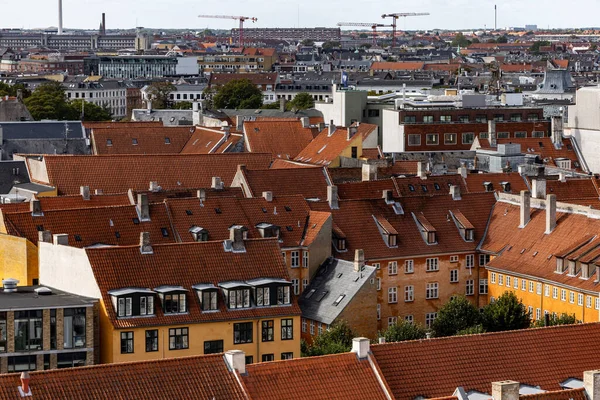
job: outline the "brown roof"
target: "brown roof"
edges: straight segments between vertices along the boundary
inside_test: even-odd
[[[405,197],[410,197],[427,195],[432,196],[446,196],[449,192],[449,186],[452,185],[459,186],[461,193],[467,193],[467,191],[463,181],[460,175],[439,175],[437,176],[428,176],[427,179],[422,179],[416,176],[411,177],[397,178],[392,178],[396,187],[396,189],[400,196]]]
[[[135,190],[144,190],[148,188],[151,181],[156,181],[163,189],[210,187],[212,182],[212,177],[220,177],[227,186],[232,181],[239,164],[243,164],[250,168],[268,168],[271,160],[271,154],[247,153],[237,154],[179,155],[73,156],[44,155],[49,180],[47,183],[56,187],[59,194],[79,194],[80,186],[88,185],[92,191],[96,189],[101,189],[106,193],[122,193],[131,188]]]
[[[224,85],[229,82],[233,80],[239,80],[244,79],[249,80],[253,83],[257,85],[275,85],[277,81],[278,75],[277,73],[211,73],[209,81],[209,86],[218,85]]]
[[[518,399],[531,400],[588,400],[588,396],[586,395],[585,388],[578,388],[576,389],[563,389],[554,391],[550,391],[533,394],[524,395],[520,395]]]
[[[309,128],[303,128],[300,120],[290,121],[270,121],[258,120],[260,121],[244,122],[244,128],[246,148],[250,152],[271,153],[275,159],[279,158],[286,159],[293,159],[313,140],[316,130]]]
[[[75,195],[51,197],[40,197],[39,200],[42,211],[75,209],[111,206],[126,205],[130,204],[129,196],[125,193],[117,194],[97,195],[91,194],[89,200],[84,200],[81,195]],[[19,203],[14,203],[0,204],[0,208],[3,214],[17,212],[25,212],[30,210],[31,204],[28,202],[23,202]]]
[[[214,189],[210,188],[204,189],[177,189],[153,191],[148,190],[142,191],[133,191],[134,199],[137,199],[137,194],[142,193],[147,194],[150,203],[160,203],[167,199],[194,198],[198,200],[198,190],[204,190],[206,198],[227,197],[237,197],[241,198],[244,197],[241,188],[237,187],[228,187],[221,189]]]
[[[565,182],[558,180],[553,177],[546,180],[546,194],[555,194],[558,201],[569,201],[576,199],[580,200],[589,199],[595,201],[599,199],[600,194],[598,190],[598,178],[592,176],[587,178],[567,178]],[[527,177],[530,183],[532,178]]]
[[[559,390],[561,381],[574,377],[582,377],[584,371],[597,369],[600,362],[600,354],[580,344],[583,337],[586,342],[593,343],[600,339],[600,324],[581,324],[495,333],[403,342],[371,346],[371,350],[389,386],[397,399],[413,399],[419,395],[427,398],[451,395],[457,387],[461,386],[467,391],[474,390],[491,394],[491,382],[510,380],[540,387],[545,390]],[[472,369],[476,365],[476,372]]]
[[[108,129],[94,128],[92,131],[91,137],[93,144],[94,154],[101,155],[124,154],[176,154],[180,153],[194,132],[196,127],[184,126],[186,127],[158,127],[152,126],[141,128],[106,128]]]
[[[391,190],[394,197],[399,197],[400,195],[393,179],[380,179],[382,180],[370,181],[364,181],[338,184],[338,197],[345,200],[356,199],[379,199],[383,197],[383,190]]]
[[[297,162],[290,160],[278,159],[274,159],[272,164],[271,165],[270,169],[283,169],[306,168],[318,168],[318,166],[309,164],[305,164]]]
[[[101,128],[101,129],[108,128],[136,128],[157,127],[161,127],[165,125],[160,121],[141,121],[119,122],[109,122],[111,121],[103,122],[90,122],[86,121],[82,123],[86,129],[90,129]]]
[[[196,127],[196,130],[180,152],[183,154],[199,154],[222,153],[229,149],[234,144],[243,139],[241,135],[231,134],[227,137],[225,132],[214,128]]]
[[[395,161],[394,164],[386,167],[378,167],[377,176],[379,180],[383,179],[405,175],[415,175],[417,172],[417,161]],[[331,168],[329,171],[334,183],[337,184],[361,181],[362,179],[362,168]],[[365,154],[365,150],[373,150],[371,149],[363,149],[363,157]]]
[[[510,191],[507,193],[520,193],[521,190],[530,190],[523,178],[518,172],[513,172],[511,173],[484,173],[480,174],[476,173],[469,173],[464,181],[466,188],[469,193],[477,193],[484,192],[487,190],[483,183],[492,183],[491,191],[504,192],[502,182],[506,182],[510,183]]]
[[[277,239],[253,239],[245,240],[245,252],[227,252],[222,241],[201,242],[153,245],[153,254],[141,254],[139,246],[124,246],[86,249],[91,266],[110,320],[116,328],[181,324],[238,319],[248,319],[277,316],[300,315],[300,310],[293,295],[292,305],[241,309],[228,309],[222,297],[218,299],[219,312],[201,312],[199,302],[190,300],[188,304],[189,312],[183,315],[165,315],[160,307],[156,307],[156,316],[149,318],[145,317],[117,319],[108,291],[129,287],[154,288],[164,285],[182,286],[191,293],[194,293],[193,285],[204,283],[218,284],[230,281],[245,281],[256,278],[290,279],[281,255],[281,251]]]
[[[422,62],[374,62],[371,66],[370,70],[381,71],[416,71],[423,70],[425,64]]]
[[[101,365],[43,371],[30,372],[30,386],[33,399],[46,400],[69,399],[137,399],[141,400],[166,398],[173,399],[207,399],[224,400],[235,399],[246,400],[247,396],[226,364],[222,354],[199,356]],[[0,375],[0,397],[4,399],[22,399],[17,388],[21,385],[19,373]]]
[[[317,357],[302,358],[291,360],[247,365],[247,374],[241,377],[250,397],[254,400],[307,399],[337,399],[341,400],[386,399],[387,398],[368,359],[360,360],[355,353],[347,353]]]
[[[68,234],[69,246],[81,248],[98,244],[115,245],[131,245],[139,243],[140,232],[150,232],[152,239],[158,243],[170,243],[175,241],[168,216],[164,205],[150,205],[150,213],[151,221],[144,222],[139,220],[135,205],[75,209],[43,211],[43,216],[32,216],[31,212],[11,213],[4,215],[4,222],[8,234],[27,238],[31,242],[37,245],[39,236],[38,231],[47,230],[54,234]]]
[[[264,191],[272,191],[275,196],[303,195],[306,198],[312,198],[327,199],[327,187],[330,180],[326,168],[296,168],[294,169],[281,169],[257,170],[248,169],[244,172],[250,189],[252,192],[253,196],[261,196]]]
[[[500,68],[503,72],[531,72],[533,68],[531,64],[502,64],[501,63]]]

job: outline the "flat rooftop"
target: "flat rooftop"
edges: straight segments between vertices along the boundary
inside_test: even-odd
[[[5,292],[4,288],[0,288],[0,311],[25,310],[33,309],[54,308],[87,307],[91,306],[99,300],[69,293],[45,286],[38,285],[36,286],[18,286],[16,292]],[[39,294],[35,289],[44,288],[50,289],[51,293],[47,294]]]

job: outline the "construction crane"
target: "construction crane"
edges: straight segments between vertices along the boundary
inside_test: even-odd
[[[397,19],[402,17],[404,18],[414,16],[422,16],[431,15],[428,13],[391,13],[389,14],[384,14],[383,13],[382,18],[392,18],[392,48],[394,48],[396,44],[396,37]]]
[[[341,27],[344,26],[366,27],[370,27],[373,31],[373,46],[377,46],[377,28],[380,27],[390,27],[393,25],[388,25],[373,23],[365,23],[345,22],[340,22],[336,25]]]
[[[201,18],[224,19],[232,19],[239,20],[239,45],[242,46],[244,45],[243,26],[245,21],[248,20],[253,22],[257,22],[257,18],[253,17],[236,16],[216,15],[200,15],[197,17]]]

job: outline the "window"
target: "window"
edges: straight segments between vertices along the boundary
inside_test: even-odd
[[[107,139],[106,142],[106,146],[112,146],[112,141],[111,139]]]
[[[503,286],[504,284],[504,276],[502,274],[498,274],[498,285]]]
[[[137,138],[133,138],[132,141],[132,145],[138,145],[138,140]]]
[[[250,307],[250,289],[235,289],[228,291],[229,304],[229,308],[232,309],[242,308],[246,308]],[[263,305],[268,305],[267,303]]]
[[[453,145],[457,144],[457,134],[455,133],[445,133],[444,136],[444,144],[449,145]]]
[[[269,306],[270,304],[270,288],[268,287],[258,287],[255,291],[256,296],[255,301],[257,306]]]
[[[600,298],[596,297],[595,300],[595,308],[596,310],[600,309]]]
[[[169,328],[169,350],[189,349],[188,334],[188,327],[184,328]],[[206,351],[206,346],[205,349],[205,354],[207,354]]]
[[[570,303],[574,303],[575,301],[575,296],[574,292],[570,291],[569,294],[569,301]]]
[[[487,294],[488,292],[488,280],[486,279],[480,279],[479,282],[479,293],[482,294]]]
[[[396,275],[397,273],[397,262],[395,261],[393,261],[388,263],[388,274],[391,275]]]
[[[262,342],[266,342],[273,341],[274,339],[274,321],[272,320],[268,320],[266,321],[262,321]],[[306,322],[305,320],[304,323]]]
[[[426,299],[434,299],[438,298],[438,283],[427,283],[426,288]]]
[[[491,275],[491,283],[494,284],[496,283],[496,273],[492,272]]]
[[[212,341],[205,341],[204,344],[204,354],[208,354],[221,353],[223,352],[223,340],[216,340]]]
[[[355,159],[358,158],[358,150],[356,146],[352,146],[351,149],[351,158]]]
[[[584,298],[583,294],[578,294],[578,306],[583,306],[583,300],[584,302],[583,298]]]
[[[80,348],[86,347],[86,308],[64,308],[63,329],[64,347],[65,349]]]
[[[532,316],[533,318],[533,308],[532,306],[528,306],[528,312],[531,318]]]
[[[262,357],[262,362],[267,362],[274,361],[274,354],[263,354]]]
[[[426,271],[429,272],[438,271],[439,269],[439,259],[437,258],[427,258],[426,261]]]
[[[591,308],[592,306],[592,298],[591,296],[587,296],[586,299],[586,306],[587,308]]]
[[[537,121],[539,119],[538,114],[532,113],[534,114],[530,113],[527,118],[529,122],[533,121]]]
[[[380,320],[381,318],[381,304],[377,304],[376,310],[377,320]]]
[[[308,279],[303,279],[302,282],[302,290],[304,291],[307,287],[309,282]]]
[[[6,312],[0,312],[0,352],[7,352],[7,316]],[[54,337],[54,345],[53,349],[56,349],[56,337]],[[53,311],[56,316],[56,310],[51,310],[51,316]],[[51,349],[52,347],[52,334],[51,336]]]
[[[506,276],[506,287],[510,288],[511,286],[511,278],[510,276]]]
[[[82,366],[85,366],[86,362],[86,356],[87,356],[86,352],[77,352],[73,353],[59,353],[57,356],[57,369],[66,368],[70,368]]]
[[[291,303],[290,294],[290,286],[278,286],[277,289],[277,303],[278,305],[289,304]]]
[[[472,280],[467,280],[466,285],[466,295],[469,296],[474,295],[474,280],[470,279]]]
[[[22,356],[8,357],[8,372],[13,372],[32,371],[36,370],[36,363],[37,355],[25,355],[27,356]]]
[[[541,138],[545,137],[545,132],[543,131],[533,131],[532,133],[532,137],[535,138]]]
[[[169,137],[165,137],[164,140],[165,144],[170,144],[171,142]]]
[[[146,344],[146,352],[153,352],[158,351],[158,330],[146,330],[145,334]]]
[[[426,144],[429,145],[439,145],[439,135],[437,134],[427,134],[426,137]]]
[[[377,291],[380,291],[381,289],[381,278],[377,278]]]
[[[153,315],[154,313],[154,297],[152,296],[141,296],[140,299],[140,315]]]
[[[527,132],[523,131],[518,131],[516,132],[515,133],[515,138],[526,138],[527,136]]]
[[[404,118],[404,122],[407,123],[416,123],[416,116],[405,116]]]
[[[431,328],[432,325],[434,321],[437,317],[437,313],[433,312],[435,313],[426,313],[425,324],[427,328]]]
[[[164,313],[167,314],[185,313],[187,311],[186,304],[186,293],[182,293],[178,294],[164,294]]]
[[[311,320],[310,325],[310,334],[313,335],[315,334],[315,325],[314,321]]]
[[[421,144],[421,136],[417,134],[409,134],[408,137],[408,146],[420,146]]]
[[[57,350],[57,326],[56,309],[50,309],[50,350]],[[6,333],[6,313],[0,313],[0,352],[6,351]]]
[[[380,263],[373,263],[372,266],[376,268],[376,270],[380,270]]]
[[[134,334],[131,330],[126,332],[121,332],[121,354],[127,354],[134,353]]]
[[[510,137],[510,133],[508,132],[498,132],[497,134],[497,138],[500,139],[506,139]]]
[[[449,115],[443,115],[441,116],[440,117],[440,122],[451,122],[452,120],[451,116]]]
[[[206,290],[201,292],[201,306],[203,311],[208,311],[217,310],[218,308],[217,304],[218,292],[214,290]]]
[[[522,291],[526,291],[527,281],[524,279],[522,279],[521,282],[521,289]]]
[[[392,317],[388,317],[388,327],[390,327],[397,324],[397,317],[393,316]]]
[[[253,322],[248,322],[246,323],[234,323],[234,344],[253,343]]]
[[[469,268],[473,268],[474,266],[474,262],[475,256],[474,254],[470,254],[468,255],[467,255],[465,260],[466,262],[466,267]]]
[[[566,290],[562,289],[561,290],[561,301],[566,301]]]
[[[309,266],[309,252],[306,250],[304,250],[303,253],[303,262],[302,264],[303,268],[308,268]]]
[[[284,352],[286,353],[281,353],[281,360],[289,360],[293,359],[293,352]]]
[[[529,292],[533,293],[534,291],[534,283],[535,282],[531,281],[529,283]]]
[[[513,281],[513,286],[515,290],[518,290],[519,284],[519,279],[515,277],[513,280],[514,282]]]
[[[299,266],[299,251],[291,251],[291,268],[298,268]]]
[[[307,322],[305,318],[302,318],[301,325],[302,323],[302,332],[306,334]]]
[[[536,320],[539,320],[541,317],[541,310],[540,308],[536,308]]]
[[[410,302],[414,301],[414,286],[410,285],[409,286],[405,286],[405,296],[404,301],[406,302]]]
[[[21,351],[42,350],[43,342],[43,329],[42,310],[29,310],[25,311],[14,311],[14,343],[15,351]]]
[[[397,287],[391,287],[389,288],[388,289],[388,303],[397,303]]]
[[[474,140],[474,133],[463,133],[462,136],[462,143],[465,144],[472,144]]]
[[[494,121],[498,122],[502,122],[504,119],[504,115],[502,114],[495,114],[494,117]]]
[[[292,340],[293,338],[293,319],[282,319],[281,322],[281,340]]]
[[[450,270],[450,281],[451,283],[455,283],[458,282],[458,269],[452,269],[454,270]]]
[[[433,123],[434,119],[433,121],[433,116],[431,115],[426,115],[424,116],[423,117],[423,122],[426,123]]]
[[[414,260],[405,260],[405,273],[413,273],[414,271]]]
[[[461,115],[458,117],[458,121],[464,123],[468,123],[469,121],[469,115]]]

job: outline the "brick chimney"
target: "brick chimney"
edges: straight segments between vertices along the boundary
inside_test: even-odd
[[[339,209],[338,189],[337,186],[333,185],[327,187],[327,198],[329,205],[331,209]]]
[[[148,195],[144,193],[138,193],[137,205],[136,206],[138,214],[140,221],[150,221],[149,204]]]
[[[80,193],[83,199],[87,201],[90,200],[90,190],[89,186],[81,186],[80,189]]]
[[[271,191],[266,191],[262,193],[262,197],[268,202],[272,202],[273,200],[273,192]]]
[[[358,359],[363,359],[367,358],[370,351],[370,342],[368,338],[362,337],[357,337],[359,338],[354,338],[352,342],[352,352],[357,354]]]
[[[244,226],[239,225],[235,225],[229,228],[230,232],[230,239],[232,246],[233,252],[244,252],[245,250],[244,237],[247,230]]]
[[[159,186],[157,181],[150,181],[149,186],[149,191],[154,192],[159,192],[161,189],[161,187]]]
[[[589,400],[600,400],[600,370],[593,370],[591,371],[584,371],[583,378],[585,391]]]
[[[529,191],[523,190],[520,193],[520,223],[519,228],[523,228],[527,225],[530,220],[530,200],[531,196]]]
[[[366,163],[362,165],[362,181],[373,181],[377,180],[377,165]]]
[[[557,220],[556,219],[556,195],[552,194],[548,194],[546,198],[546,234],[550,234],[556,227]]]
[[[460,186],[456,185],[450,185],[450,194],[452,198],[452,200],[461,200]]]
[[[53,237],[53,244],[56,245],[62,245],[67,246],[69,245],[68,234],[54,234]]]
[[[150,240],[150,233],[148,232],[141,232],[140,235],[140,250],[141,254],[153,254],[153,249]]]
[[[497,147],[496,125],[496,122],[492,120],[488,121],[488,138],[490,145],[490,147],[495,148]]]
[[[427,179],[427,173],[426,175],[427,170],[426,166],[426,162],[422,161],[418,161],[417,164],[417,175],[420,179],[424,180]]]
[[[32,198],[30,202],[30,209],[32,216],[42,216],[44,215],[42,211],[41,206],[40,200],[36,198]]]
[[[356,272],[360,272],[365,264],[365,260],[364,253],[363,249],[356,249],[355,252],[354,267],[354,271]]]
[[[31,397],[32,395],[31,389],[29,385],[30,379],[30,377],[29,372],[25,371],[23,372],[22,372],[20,376],[21,384],[18,388],[19,393],[21,397]]]
[[[246,365],[245,352],[241,350],[230,350],[225,353],[225,359],[230,369],[237,371],[241,375],[246,374]]]
[[[519,400],[519,389],[520,385],[519,382],[508,380],[506,381],[492,382],[492,398],[495,400]]]

